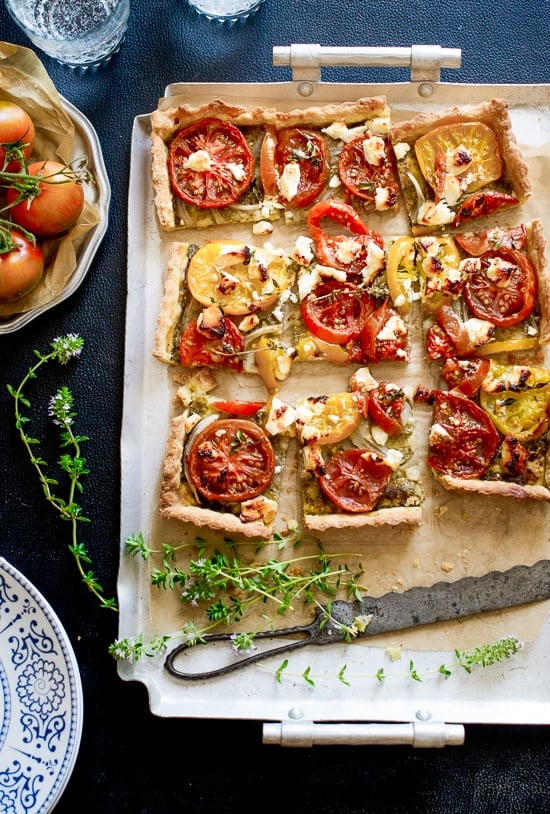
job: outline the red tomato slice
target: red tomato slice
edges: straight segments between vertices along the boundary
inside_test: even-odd
[[[217,400],[212,402],[215,409],[230,414],[244,417],[248,417],[254,415],[266,405],[266,401],[247,401],[233,400],[231,401]]]
[[[454,239],[457,244],[468,254],[472,256],[480,256],[489,251],[495,251],[505,248],[512,249],[519,251],[525,248],[527,240],[527,233],[524,225],[520,225],[516,227],[498,227],[473,233],[455,234]]]
[[[502,249],[496,252],[488,252],[481,256],[481,269],[468,275],[464,287],[464,296],[471,311],[477,318],[489,320],[496,326],[505,328],[517,325],[527,318],[534,309],[537,287],[536,273],[530,261],[522,253],[509,249]],[[491,265],[493,260],[504,260],[504,265]]]
[[[384,241],[382,235],[369,228],[350,205],[338,200],[325,200],[319,202],[312,207],[308,217],[308,229],[314,243],[316,256],[319,262],[324,265],[345,270],[348,275],[360,275],[367,262],[369,244],[374,241],[380,248],[384,249]],[[353,233],[342,235],[335,235],[321,228],[321,221],[333,221]],[[354,244],[356,249],[351,260],[343,260],[344,255],[341,249],[345,248],[345,256],[349,255],[350,244]]]
[[[258,425],[245,419],[219,419],[205,427],[197,436],[187,454],[187,465],[189,477],[193,485],[202,496],[211,502],[233,503],[251,499],[262,493],[271,482],[274,473],[275,457],[272,445],[266,432]]]
[[[240,372],[243,368],[242,358],[238,355],[244,351],[244,338],[239,330],[230,319],[224,318],[224,326],[223,335],[219,337],[208,337],[198,329],[196,320],[190,324],[181,337],[179,349],[180,365],[187,367],[206,366],[221,367]]]
[[[380,138],[383,143],[383,154],[380,158],[379,163],[370,163],[367,158],[363,143],[370,137],[362,135],[344,145],[339,156],[338,169],[342,182],[353,195],[372,204],[375,202],[376,188],[383,188],[390,191],[390,206],[397,201],[399,188],[396,180],[391,158],[391,150],[388,139],[377,136],[371,138]]]
[[[453,223],[453,227],[457,227],[461,223],[477,218],[486,216],[500,209],[518,205],[519,201],[516,197],[505,193],[490,190],[484,192],[480,191],[473,193],[464,200],[457,211]]]
[[[469,359],[447,358],[441,370],[441,376],[447,384],[450,390],[457,390],[464,395],[469,397],[475,394],[479,389],[489,370],[490,364],[489,359],[485,358],[474,357]]]
[[[327,144],[323,136],[317,132],[297,127],[291,127],[276,131],[269,131],[264,138],[260,160],[260,168],[262,183],[266,194],[276,196],[287,208],[302,208],[311,205],[324,189],[328,181],[330,156]],[[276,182],[284,175],[286,165],[299,165],[299,178],[296,194],[287,198]]]
[[[368,409],[370,418],[387,434],[394,437],[400,435],[404,430],[403,415],[407,403],[403,389],[396,384],[387,381],[379,382],[378,387],[369,392]]]
[[[499,435],[487,414],[473,401],[455,392],[434,391],[432,395],[433,403],[433,422],[429,445],[428,465],[437,470],[455,477],[468,479],[481,477],[490,464],[499,446]]]
[[[374,300],[363,290],[350,284],[343,284],[335,280],[327,280],[316,285],[312,292],[301,301],[301,315],[307,329],[315,336],[323,341],[331,344],[344,345],[358,337],[367,318],[374,308]]]
[[[211,118],[202,120],[177,132],[169,147],[168,166],[172,186],[176,195],[185,201],[202,208],[219,208],[235,203],[248,187],[252,179],[254,171],[254,159],[245,137],[237,127],[225,121]]]
[[[444,304],[439,309],[436,316],[436,321],[427,329],[426,336],[427,355],[432,360],[457,356],[466,356],[473,352],[472,343],[464,324],[452,307]]]
[[[371,511],[375,506],[392,476],[392,469],[377,452],[367,449],[347,449],[335,453],[331,458],[319,478],[319,484],[328,498],[342,510],[355,513]]]
[[[380,339],[380,334],[392,317],[400,318],[396,310],[385,301],[381,306],[373,311],[368,317],[364,325],[358,342],[355,342],[349,350],[352,361],[365,364],[379,362],[383,360],[405,361],[408,342],[408,337],[406,332],[392,339]]]

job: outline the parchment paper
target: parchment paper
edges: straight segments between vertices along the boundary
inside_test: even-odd
[[[417,436],[421,441],[417,454],[426,495],[421,526],[326,532],[318,537],[327,553],[357,553],[354,557],[340,560],[352,568],[361,562],[365,573],[363,582],[371,596],[468,576],[480,576],[492,570],[505,570],[516,564],[531,564],[550,555],[549,507],[546,503],[528,500],[522,501],[445,491],[434,479],[424,462],[431,415],[430,408],[420,405],[416,407]],[[415,650],[448,650],[471,648],[512,634],[525,641],[535,637],[549,611],[547,601],[528,606],[363,641],[376,646],[398,645]],[[535,109],[510,110],[519,141],[530,168],[534,191],[528,204],[504,215],[510,225],[541,216],[549,235],[548,194],[543,182],[550,171],[549,139],[546,121]],[[199,242],[227,237],[261,243],[268,239],[273,245],[292,248],[297,234],[305,229],[288,230],[276,223],[271,237],[254,238],[250,226],[218,227],[200,232],[189,230],[165,235],[148,219],[148,273],[163,273],[167,247],[172,240]],[[344,389],[355,366],[337,369],[321,361],[295,365],[293,375],[282,390],[281,397],[291,403],[301,395],[316,395]],[[191,617],[200,625],[200,617],[171,591],[151,589],[151,628],[156,631],[177,630]],[[162,542],[179,543],[201,537],[223,548],[223,542],[209,531],[159,519],[157,503],[161,477],[158,473],[149,533],[154,549]],[[408,366],[373,366],[373,374],[380,380],[387,377],[404,384],[439,385],[434,372],[424,362],[418,324],[413,327],[416,352]],[[290,456],[282,502],[282,522],[300,516],[297,463]],[[253,560],[274,555],[282,559],[316,552],[316,538],[306,536],[299,550],[264,549],[259,557],[250,541],[239,542],[239,556]],[[255,377],[249,377],[243,387],[238,377],[219,376],[219,392],[239,398],[262,399],[262,386]],[[388,235],[409,234],[405,214],[402,210],[393,221],[374,216],[368,224]],[[284,615],[276,625],[282,627],[307,621],[312,610],[298,606],[295,613]],[[160,389],[154,399],[163,419],[173,408],[158,404],[164,388]],[[189,96],[161,100],[160,107],[190,100]],[[416,111],[403,106],[394,116],[401,119]],[[239,629],[254,630],[254,620],[248,616]],[[154,373],[170,382],[172,370]],[[152,567],[161,567],[161,561],[153,561]],[[176,387],[167,384],[173,396]]]
[[[66,163],[78,157],[75,153],[75,129],[71,119],[64,109],[61,98],[40,60],[32,50],[0,41],[0,99],[13,102],[24,108],[33,121],[36,131],[36,139],[33,158],[40,159],[46,158]],[[45,273],[39,285],[30,294],[12,303],[0,303],[0,320],[45,305],[56,297],[64,288],[77,267],[78,240],[97,224],[100,218],[99,210],[88,198],[85,185],[85,202],[82,214],[77,224],[60,238],[45,240],[42,244],[45,256]]]

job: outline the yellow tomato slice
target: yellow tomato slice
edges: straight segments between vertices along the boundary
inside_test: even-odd
[[[476,353],[480,355],[485,356],[503,353],[510,353],[531,350],[535,349],[538,345],[538,339],[534,337],[519,337],[505,340],[499,340],[487,343],[482,345],[476,349]]]
[[[361,410],[352,394],[348,392],[343,392],[326,396],[302,398],[296,403],[296,426],[299,439],[303,444],[330,444],[337,443],[350,436],[359,426],[362,416]]]
[[[435,128],[419,138],[415,143],[416,156],[422,173],[430,185],[434,188],[436,157],[439,150],[452,163],[454,154],[460,149],[464,149],[466,155],[471,156],[472,160],[464,168],[464,176],[468,178],[467,191],[472,192],[481,188],[501,177],[503,169],[501,157],[495,132],[482,122],[458,122]]]
[[[488,413],[498,430],[504,435],[510,435],[522,442],[538,438],[548,428],[550,421],[550,370],[535,366],[501,365],[493,361],[488,374],[481,386],[480,395],[481,406]]]
[[[187,283],[191,295],[204,306],[216,304],[229,316],[241,316],[266,310],[275,304],[281,293],[291,285],[293,276],[289,269],[289,260],[283,252],[267,248],[262,248],[231,241],[209,243],[199,248],[190,260],[187,272]]]
[[[418,279],[418,270],[416,264],[416,247],[414,238],[402,237],[394,241],[389,249],[386,268],[386,275],[389,291],[394,305],[400,312],[405,314],[409,312],[412,304],[415,291],[414,286]]]
[[[460,277],[458,272],[461,256],[455,240],[450,236],[428,236],[421,238],[417,238],[418,260],[420,272],[422,296],[424,305],[430,307],[438,307],[442,299],[454,298],[460,294],[461,288],[459,281]]]

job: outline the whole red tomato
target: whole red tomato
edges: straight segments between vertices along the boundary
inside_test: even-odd
[[[35,140],[35,129],[31,117],[18,105],[8,101],[0,101],[0,170],[17,171],[20,165],[18,160],[9,160],[4,168],[6,160],[6,145],[16,145],[20,143],[23,155],[27,161],[31,156]],[[8,150],[8,158],[12,151]]]
[[[35,235],[43,238],[55,236],[64,232],[76,223],[84,207],[84,193],[82,185],[71,171],[62,164],[51,160],[41,160],[28,165],[29,175],[44,179],[39,182],[39,190],[35,197],[29,198],[16,203],[19,197],[19,191],[14,187],[8,188],[6,195],[12,221]]]
[[[0,302],[14,302],[29,293],[37,286],[41,279],[44,271],[44,259],[42,250],[38,243],[35,244],[16,229],[12,229],[10,234],[13,248],[0,253]]]

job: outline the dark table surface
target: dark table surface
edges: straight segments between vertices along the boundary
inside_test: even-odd
[[[85,113],[98,132],[112,186],[109,229],[83,285],[70,298],[15,333],[0,335],[0,526],[2,537],[0,552],[31,580],[56,610],[73,644],[83,681],[85,714],[82,741],[76,767],[56,811],[60,814],[151,814],[158,812],[248,812],[267,806],[286,811],[351,812],[445,812],[458,814],[547,812],[550,808],[550,734],[545,727],[467,725],[465,745],[437,750],[421,750],[400,746],[322,746],[309,749],[289,749],[261,744],[261,722],[157,718],[150,713],[144,686],[121,681],[106,648],[117,636],[117,614],[101,608],[80,582],[68,547],[67,528],[46,503],[14,429],[6,383],[18,383],[33,360],[33,349],[47,350],[52,338],[72,331],[85,337],[86,350],[70,378],[78,401],[79,425],[91,439],[85,450],[90,470],[84,496],[87,515],[93,520],[84,533],[95,570],[108,596],[115,594],[119,552],[120,434],[123,381],[126,278],[126,221],[131,129],[135,115],[153,110],[166,85],[174,81],[264,81],[289,79],[289,74],[272,66],[272,46],[306,42],[338,46],[407,46],[432,42],[462,50],[462,69],[443,71],[444,80],[481,83],[550,83],[549,0],[527,3],[508,0],[419,2],[380,0],[268,0],[253,19],[235,28],[219,27],[196,16],[183,0],[132,0],[130,22],[124,47],[106,69],[81,76],[45,57],[44,63],[59,91]],[[0,39],[29,46],[0,4]],[[361,81],[385,81],[391,77],[379,69],[365,69]]]

